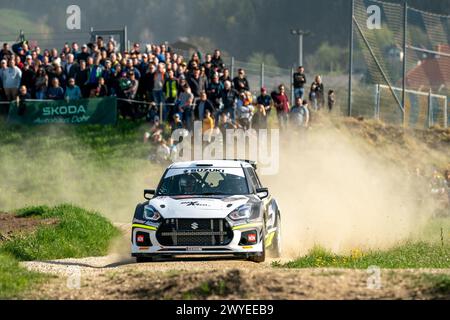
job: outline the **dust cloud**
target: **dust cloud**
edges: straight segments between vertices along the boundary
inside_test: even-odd
[[[73,135],[62,136],[70,140],[70,147],[57,144],[62,141],[60,135],[56,140],[54,135],[65,134],[63,130],[55,129],[59,132],[43,133],[44,138],[25,140],[20,143],[0,145],[0,211],[8,211],[32,205],[58,205],[62,203],[68,203],[91,210],[95,210],[115,222],[131,222],[136,204],[144,201],[143,194],[143,189],[156,187],[164,168],[152,164],[146,159],[145,155],[137,154],[136,146],[120,145],[120,154],[110,154],[107,159],[99,158],[98,154],[84,142],[75,140]]]
[[[420,227],[428,218],[426,211],[419,202],[414,185],[407,176],[406,169],[392,162],[387,162],[382,154],[371,148],[363,141],[342,129],[338,130],[330,126],[311,130],[298,136],[281,137],[280,171],[278,175],[263,177],[264,182],[279,201],[282,219],[282,236],[284,256],[291,258],[305,254],[316,245],[336,253],[348,253],[352,250],[386,249],[407,238]]]

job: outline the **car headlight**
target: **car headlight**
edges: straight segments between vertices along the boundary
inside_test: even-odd
[[[152,221],[157,221],[161,218],[161,214],[152,206],[145,206],[144,209],[144,219]]]
[[[237,220],[248,219],[251,217],[252,211],[252,206],[247,204],[245,204],[239,207],[229,214],[229,218],[236,221]]]

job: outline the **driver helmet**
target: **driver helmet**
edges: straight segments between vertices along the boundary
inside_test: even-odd
[[[194,192],[195,187],[196,183],[196,179],[192,176],[188,174],[186,174],[181,177],[179,181],[180,189],[181,193],[185,193],[189,194]]]

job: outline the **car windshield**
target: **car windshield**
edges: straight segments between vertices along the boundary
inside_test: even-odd
[[[159,196],[201,195],[244,195],[249,194],[249,191],[243,168],[187,168],[185,169],[169,169],[160,184],[157,194]]]

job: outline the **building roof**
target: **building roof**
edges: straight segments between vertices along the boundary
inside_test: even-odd
[[[435,54],[422,61],[414,68],[407,73],[406,79],[408,88],[419,90],[439,89],[443,86],[450,89],[450,56],[447,56]],[[437,45],[436,51],[450,55],[450,45]]]

